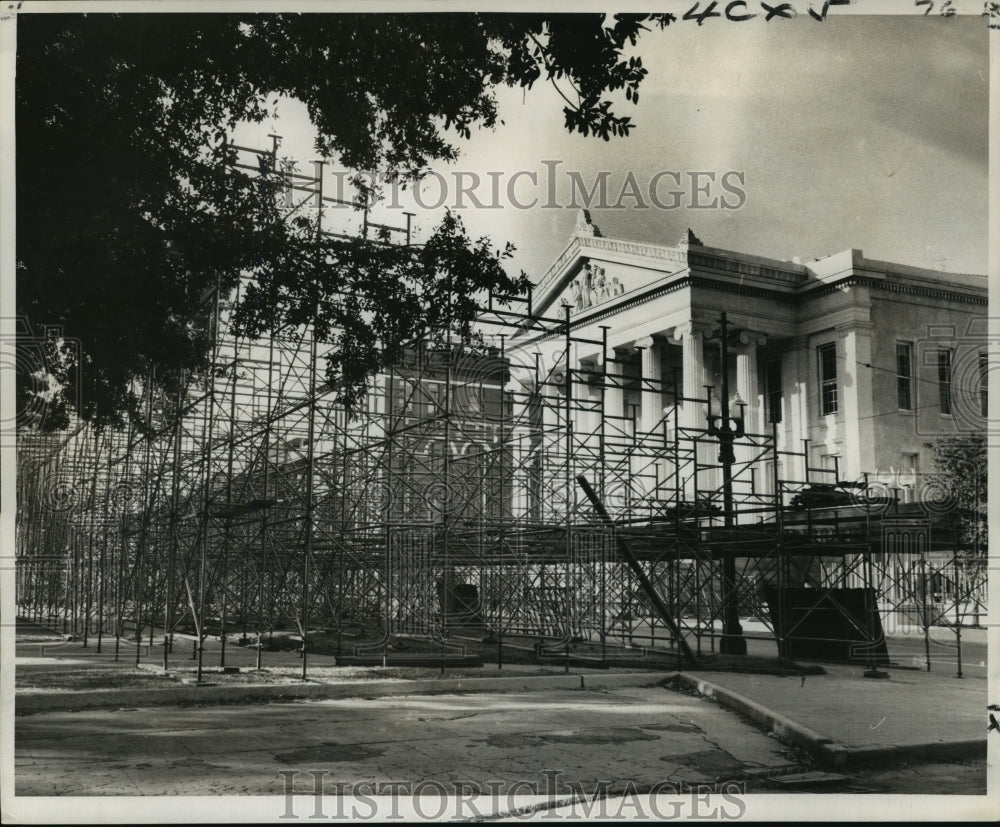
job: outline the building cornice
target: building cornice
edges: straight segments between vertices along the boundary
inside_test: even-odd
[[[837,292],[847,288],[859,286],[890,292],[922,296],[927,298],[942,299],[966,303],[988,305],[988,296],[984,289],[983,294],[952,290],[942,287],[934,287],[909,283],[894,282],[857,275],[850,275],[834,283],[815,286],[795,297],[802,302]]]
[[[690,276],[691,287],[713,290],[721,292],[735,293],[745,296],[766,298],[781,302],[791,303],[795,301],[796,295],[792,293],[744,283],[716,279],[704,276]]]
[[[807,266],[796,262],[786,264],[772,259],[703,246],[670,246],[577,233],[535,287],[536,306],[544,312],[559,296],[559,292],[572,277],[580,262],[594,254],[601,260],[613,260],[619,256],[631,261],[619,261],[656,271],[656,262],[686,265],[687,271],[675,272],[669,284],[636,289],[638,294],[619,302],[611,301],[602,307],[577,311],[570,322],[574,328],[604,320],[664,295],[689,287],[767,299],[782,304],[796,306],[856,287],[926,298],[983,306],[988,304],[987,290],[972,284],[936,284],[929,282],[931,274],[901,265],[899,273],[890,266],[874,271],[856,250],[840,275],[815,277]]]
[[[534,288],[535,293],[541,296],[550,289],[550,288],[564,270],[569,260],[578,255],[581,247],[581,237],[577,236],[572,239],[563,251],[542,277]]]
[[[587,237],[582,239],[582,245],[597,250],[659,260],[664,260],[684,264],[690,260],[690,253],[683,249],[648,243],[600,237]]]
[[[657,298],[683,289],[691,285],[691,277],[686,275],[680,278],[642,294],[617,303],[610,303],[598,311],[585,315],[581,314],[570,318],[570,331],[589,326],[621,313],[648,303]],[[519,346],[525,346],[532,343],[549,340],[565,335],[565,323],[558,324],[558,329],[543,332],[520,343]]]
[[[692,250],[688,255],[689,266],[696,267],[708,268],[742,276],[747,276],[778,281],[793,287],[803,284],[809,278],[804,271],[786,270],[760,263],[731,258],[713,251],[701,250],[696,251]]]

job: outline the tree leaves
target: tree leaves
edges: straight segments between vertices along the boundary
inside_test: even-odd
[[[974,540],[979,543],[980,552],[985,558],[988,487],[987,472],[987,440],[985,432],[969,432],[941,438],[925,445],[933,451],[932,461],[941,479],[934,482],[943,498],[955,511],[963,530],[964,540],[972,546]]]
[[[367,388],[369,373],[392,364],[414,339],[439,342],[451,337],[460,342],[472,338],[472,325],[488,290],[514,296],[528,289],[526,277],[510,278],[501,266],[513,249],[494,250],[487,239],[469,240],[460,220],[450,211],[425,245],[421,247],[390,245],[371,240],[300,236],[290,240],[288,261],[296,265],[286,271],[270,270],[249,286],[235,314],[235,327],[242,335],[257,336],[270,331],[312,323],[318,338],[333,345],[327,356],[327,379],[347,407],[353,408]]]
[[[650,23],[665,26],[669,15],[616,15],[610,23],[601,15],[395,14],[40,14],[19,16],[16,96],[18,233],[17,238],[17,309],[27,326],[58,325],[65,336],[49,360],[59,390],[47,393],[48,428],[66,421],[69,410],[99,426],[144,421],[133,383],[156,368],[160,377],[205,367],[210,341],[204,326],[192,325],[207,291],[217,288],[228,296],[241,278],[251,278],[237,317],[247,335],[284,325],[313,324],[338,347],[330,373],[349,402],[364,390],[363,366],[376,367],[397,349],[404,333],[430,336],[435,327],[465,336],[485,291],[515,292],[528,284],[503,273],[504,251],[468,239],[454,216],[448,216],[424,248],[391,248],[382,240],[316,241],[307,221],[288,220],[278,207],[278,181],[272,169],[257,175],[234,171],[232,149],[221,139],[240,121],[263,121],[282,94],[303,101],[318,132],[316,151],[349,167],[412,180],[433,161],[458,157],[455,141],[497,123],[496,86],[528,87],[545,78],[565,96],[567,129],[606,140],[628,135],[634,124],[613,112],[610,96],[623,90],[633,104],[646,71],[638,58],[623,55]],[[18,390],[21,410],[40,394],[36,383],[21,381]]]

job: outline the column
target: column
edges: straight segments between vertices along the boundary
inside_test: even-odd
[[[681,405],[680,423],[681,427],[705,427],[705,402],[692,400],[705,399],[705,393],[704,332],[689,322],[674,328],[671,339],[681,343],[683,351],[682,374],[682,393],[686,400]]]
[[[618,356],[612,347],[605,356],[604,368],[605,377],[604,416],[606,422],[609,418],[613,418],[613,427],[617,433],[622,430],[621,418],[624,410],[624,395],[621,383],[621,365],[617,362]]]
[[[641,353],[642,387],[640,418],[640,429],[644,434],[661,433],[657,426],[663,415],[662,372],[662,356],[660,344],[650,336],[636,340],[635,345]]]
[[[766,338],[763,334],[748,330],[739,333],[736,361],[736,388],[745,403],[743,410],[745,432],[750,435],[761,434],[764,430],[764,418],[761,412],[761,389],[758,370],[758,348],[764,345]],[[751,493],[769,490],[768,469],[764,461],[756,461],[763,451],[749,443],[760,443],[756,437],[750,436],[737,441],[736,457],[738,464],[734,469],[734,474],[740,483],[739,490]],[[739,408],[731,412],[738,414]]]
[[[543,452],[542,457],[543,486],[540,505],[543,519],[549,522],[562,522],[569,517],[568,496],[572,493],[566,490],[565,465],[569,460],[566,442],[566,417],[565,374],[568,364],[564,353],[552,351],[546,354],[546,359],[542,362],[539,375],[542,382],[540,401],[542,406],[543,435],[541,444]]]
[[[840,471],[840,476],[844,479],[856,480],[862,472],[879,470],[874,467],[875,452],[873,406],[872,370],[863,366],[871,363],[871,324],[854,322],[849,329],[837,332],[843,337],[844,357],[843,364],[837,367],[843,371],[843,376],[838,376],[838,387],[844,398],[844,437]]]
[[[695,446],[691,429],[707,427],[706,417],[707,409],[704,400],[707,392],[704,386],[707,382],[704,354],[704,330],[690,322],[674,327],[671,338],[682,345],[682,363],[681,392],[684,399],[680,403],[678,418],[679,434],[675,437],[680,441],[681,466],[677,471],[679,476],[678,483],[683,489],[683,498],[691,503],[695,499],[697,486],[705,487],[711,484],[704,472],[696,480],[693,463],[695,456],[691,451]],[[710,462],[710,450],[717,450],[703,442],[697,452],[698,463]]]
[[[595,485],[600,473],[600,418],[596,412],[599,406],[599,391],[595,390],[596,371],[601,369],[597,362],[599,355],[595,354],[582,358],[575,352],[572,361],[578,366],[574,371],[574,379],[572,387],[573,400],[571,418],[573,426],[573,443],[572,456],[574,487],[576,476],[582,473]],[[576,497],[581,496],[581,492],[576,491]]]
[[[758,348],[764,345],[766,338],[763,334],[745,330],[739,334],[739,344],[736,361],[737,379],[736,386],[746,405],[744,412],[746,433],[759,434],[765,422],[762,413],[761,397],[762,389],[760,385],[758,370]]]
[[[809,402],[810,388],[816,389],[816,370],[814,353],[810,350],[808,336],[794,337],[792,349],[783,361],[783,388],[787,388],[786,397],[788,402],[783,424],[788,440],[787,450],[798,453],[803,450],[803,440],[810,438],[810,406]],[[805,461],[791,456],[783,469],[784,479],[805,480]]]
[[[605,446],[603,472],[605,504],[611,514],[616,517],[622,514],[628,498],[626,475],[629,469],[623,461],[626,455],[622,452],[630,435],[630,429],[626,430],[623,420],[624,394],[621,387],[622,375],[622,366],[617,362],[618,354],[611,347],[604,356],[603,368],[604,372],[603,409],[601,420],[602,434]]]
[[[578,360],[578,377],[573,386],[575,414],[574,421],[574,432],[579,443],[587,446],[588,450],[596,450],[596,441],[593,435],[598,422],[593,410],[596,406],[593,388],[594,372],[600,369],[596,362],[596,357],[589,357]]]
[[[523,351],[518,354],[523,363],[512,370],[512,381],[508,386],[515,394],[512,410],[511,423],[515,429],[517,449],[514,460],[515,472],[514,488],[522,509],[520,516],[531,521],[540,520],[542,505],[542,467],[540,457],[543,451],[544,426],[537,365],[540,355]]]

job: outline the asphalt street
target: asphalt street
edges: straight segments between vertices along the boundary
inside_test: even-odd
[[[388,794],[391,807],[408,796],[434,796],[452,806],[463,796],[473,796],[471,809],[453,815],[471,816],[510,813],[525,804],[539,818],[565,810],[567,798],[592,813],[595,800],[608,801],[597,812],[632,817],[630,791],[675,794],[685,816],[702,817],[715,807],[716,818],[742,817],[745,804],[753,814],[776,793],[929,793],[946,796],[954,804],[980,801],[986,786],[986,761],[933,761],[823,770],[798,751],[713,701],[660,686],[627,684],[615,689],[548,689],[451,693],[245,704],[189,702],[182,706],[128,707],[129,689],[122,689],[118,708],[24,713],[15,718],[15,776],[17,797],[34,813],[60,802],[80,801],[66,813],[120,796],[175,807],[195,795],[203,802],[228,800],[248,807],[246,821],[320,817],[337,819],[350,801],[365,817],[368,797]],[[906,715],[938,696],[959,707],[984,679],[955,680],[951,651],[932,646],[932,675],[911,665],[876,687],[849,681],[832,667],[823,679],[755,678],[735,689],[756,698],[768,680],[781,686],[763,701],[827,732],[831,713],[823,693],[847,681],[858,706],[875,711],[857,692],[904,691]],[[107,640],[102,653],[56,640],[17,643],[19,668],[30,672],[114,667],[124,675],[138,674],[126,653],[116,666]],[[889,641],[896,662],[904,650],[923,657],[924,641]],[[975,639],[962,642],[967,675],[985,644]],[[267,653],[271,665],[300,663],[296,652]],[[226,661],[252,662],[256,652],[233,646]],[[871,731],[887,733],[890,722],[884,710]],[[712,807],[699,811],[705,790],[717,792]],[[206,651],[206,666],[219,658],[215,640]],[[173,656],[190,663],[183,638]],[[738,684],[741,676],[719,674],[712,678]],[[142,653],[144,662],[157,661],[157,648]],[[934,684],[905,693],[913,682]],[[751,646],[774,646],[773,641],[754,640]],[[432,803],[420,820],[437,812]],[[795,704],[813,703],[805,712]]]
[[[565,794],[575,789],[620,791],[629,784],[648,789],[658,784],[691,785],[746,779],[801,768],[785,745],[705,699],[655,686],[608,691],[574,690],[347,699],[240,706],[199,706],[60,712],[19,716],[16,728],[16,793],[20,795],[283,795],[289,783],[302,795],[313,789],[317,771],[328,785],[397,782],[508,788],[513,784]]]

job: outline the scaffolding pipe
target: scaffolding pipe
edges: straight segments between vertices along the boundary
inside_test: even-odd
[[[673,620],[669,609],[656,591],[630,547],[627,541],[614,531],[617,546],[660,618],[675,637],[680,648],[691,667],[698,668],[698,662],[696,657]],[[614,522],[585,477],[581,474],[576,480],[604,523],[614,530]]]

